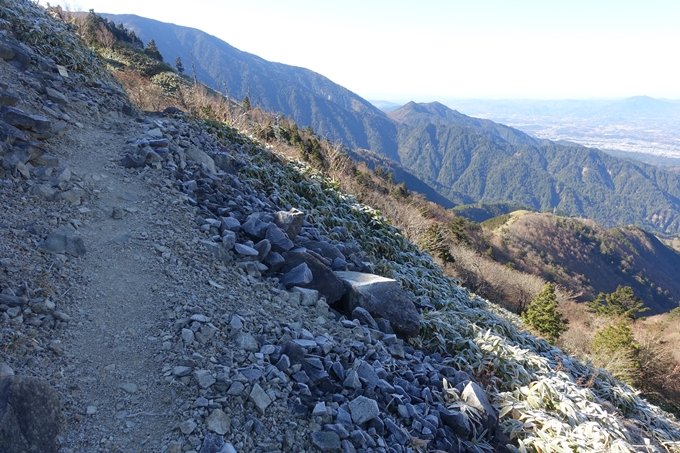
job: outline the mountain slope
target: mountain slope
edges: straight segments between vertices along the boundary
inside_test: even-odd
[[[200,31],[130,15],[108,15],[112,20],[124,23],[145,40],[152,38],[168,60],[179,54],[189,68],[192,53],[198,77],[240,99],[248,94],[255,105],[291,116],[301,126],[311,125],[319,135],[354,148],[367,149],[390,160],[394,169],[401,165],[404,170],[394,171],[406,180],[429,186],[432,190],[422,190],[432,199],[449,205],[482,202],[514,202],[539,210],[557,210],[566,214],[591,218],[606,227],[633,224],[655,232],[674,234],[680,232],[680,177],[644,164],[628,162],[585,147],[563,145],[534,138],[518,130],[486,120],[469,117],[438,103],[423,104],[409,103],[401,108],[386,114],[352,92],[309,70],[271,62],[239,50],[216,38]],[[632,103],[648,103],[648,99],[632,99]]]
[[[133,30],[144,42],[152,38],[167,61],[174,61],[178,55],[189,73],[193,59],[198,80],[239,100],[249,95],[252,104],[267,110],[289,115],[299,124],[304,126],[311,125],[318,134],[331,140],[341,142],[349,146],[389,153],[395,146],[396,128],[383,112],[362,98],[315,72],[302,68],[267,61],[255,55],[241,51],[221,40],[202,31],[132,15],[102,15]]]

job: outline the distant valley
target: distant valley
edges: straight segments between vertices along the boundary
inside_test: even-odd
[[[535,137],[558,141],[568,141],[604,150],[616,156],[633,158],[647,163],[670,168],[680,166],[680,100],[670,100],[656,99],[645,96],[638,96],[620,100],[561,100],[557,101],[541,100],[473,100],[449,99],[441,101],[446,105],[472,116],[489,119],[517,128]],[[375,104],[387,111],[393,108],[393,103],[382,101]]]

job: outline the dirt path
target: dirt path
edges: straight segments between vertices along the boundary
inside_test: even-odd
[[[78,230],[88,249],[81,262],[86,285],[73,289],[77,305],[73,308],[82,314],[82,322],[63,346],[71,354],[72,362],[69,368],[74,378],[74,397],[82,412],[65,423],[64,439],[65,451],[112,451],[141,452],[160,451],[162,439],[160,433],[170,433],[177,423],[172,412],[173,391],[161,378],[162,363],[154,360],[163,347],[163,328],[167,326],[164,315],[164,300],[154,295],[154,289],[167,283],[158,262],[159,253],[152,246],[153,238],[161,227],[153,219],[158,215],[158,203],[143,174],[129,173],[113,160],[119,159],[126,140],[136,129],[134,121],[119,116],[111,131],[88,127],[68,139],[73,142],[71,159],[75,171],[85,183],[85,191],[92,194],[85,223]],[[123,215],[122,219],[111,217],[114,210]]]

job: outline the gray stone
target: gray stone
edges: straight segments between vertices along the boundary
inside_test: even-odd
[[[200,387],[204,389],[208,388],[214,384],[216,380],[212,375],[210,371],[206,370],[198,370],[194,372],[194,376]]]
[[[399,285],[397,281],[372,274],[344,271],[339,271],[334,274],[344,283],[348,293],[346,310],[351,313],[356,307],[363,307],[375,318],[379,317],[387,319],[396,332],[406,336],[418,336],[420,328],[420,317],[411,298]]]
[[[270,252],[262,261],[269,269],[272,272],[277,272],[281,269],[285,262],[285,260],[282,255],[277,252]]]
[[[227,392],[228,395],[233,396],[237,396],[241,395],[244,391],[246,386],[242,383],[237,381],[230,386],[228,391]]]
[[[15,376],[0,377],[0,443],[3,453],[24,453],[28,452],[57,453],[58,449],[56,441],[60,425],[60,413],[59,400],[55,390],[47,381],[33,377]]]
[[[235,339],[235,341],[237,348],[242,349],[248,352],[255,352],[259,351],[259,345],[256,339],[250,333],[244,332],[239,332]]]
[[[311,436],[313,445],[322,451],[340,451],[341,447],[341,442],[338,434],[332,431],[317,431],[313,432]]]
[[[229,432],[230,426],[231,421],[227,414],[220,409],[214,409],[210,414],[206,420],[206,425],[207,429],[220,435],[223,435]]]
[[[358,425],[360,425],[371,420],[379,415],[380,411],[377,402],[364,396],[360,396],[349,402],[349,407],[353,422]]]
[[[191,329],[183,328],[181,332],[181,337],[185,344],[189,344],[195,340],[195,335],[194,333]]]
[[[184,366],[177,366],[173,368],[172,373],[173,375],[177,377],[181,377],[188,376],[192,371],[192,367]]]
[[[468,405],[478,410],[482,415],[484,419],[484,426],[491,434],[495,433],[498,423],[498,413],[489,401],[485,391],[477,384],[473,382],[469,382],[462,391],[461,396],[462,401]]]
[[[225,445],[223,437],[213,434],[209,434],[205,436],[199,453],[221,453]]]
[[[0,362],[0,377],[11,376],[15,374],[13,369],[5,362]]]
[[[245,233],[249,236],[254,240],[260,240],[265,238],[268,224],[264,222],[254,215],[251,215],[247,220],[241,227]]]
[[[0,106],[0,119],[13,126],[19,129],[30,130],[40,134],[48,134],[51,127],[51,121],[43,116],[28,114],[17,108],[8,106]]]
[[[77,188],[73,188],[61,193],[60,196],[62,199],[75,206],[81,205],[81,198],[83,193],[82,189]]]
[[[274,223],[270,223],[267,228],[265,235],[265,237],[271,244],[271,249],[276,252],[284,252],[290,250],[294,247],[293,243],[283,231]]]
[[[385,422],[385,426],[389,432],[393,435],[396,442],[400,445],[407,445],[411,440],[411,436],[402,428],[397,425],[390,419],[386,417]]]
[[[353,309],[351,315],[352,319],[357,319],[361,324],[365,325],[374,330],[379,330],[378,325],[375,320],[371,315],[365,308],[361,307],[357,307]]]
[[[254,247],[258,252],[258,261],[263,261],[264,258],[269,255],[270,252],[272,248],[272,246],[269,240],[268,239],[264,239],[255,244]]]
[[[300,304],[303,306],[315,306],[319,300],[319,292],[314,289],[297,287],[293,287],[290,292],[297,293],[301,294]]]
[[[126,392],[132,394],[137,393],[138,389],[137,385],[133,383],[124,383],[120,385],[120,388],[124,390]]]
[[[303,286],[312,283],[313,279],[313,274],[306,263],[303,262],[290,270],[279,279],[282,284],[288,288],[296,286]]]
[[[345,380],[344,378],[343,387],[351,389],[361,389],[362,385],[358,375],[355,370],[348,371]]]
[[[304,249],[294,249],[282,254],[286,261],[282,269],[284,272],[305,263],[312,273],[312,282],[308,284],[292,285],[290,286],[301,286],[318,290],[321,295],[325,297],[327,303],[331,304],[341,299],[346,292],[345,286],[336,276],[331,269],[314,254]]]
[[[0,106],[5,105],[11,106],[15,104],[19,101],[19,97],[8,91],[3,89],[0,89]]]
[[[54,89],[50,87],[46,87],[46,94],[49,100],[55,103],[55,104],[66,105],[69,103],[68,99],[65,95]]]
[[[289,211],[280,211],[275,214],[274,221],[277,226],[286,233],[290,240],[293,242],[301,230],[305,219],[305,216],[303,212],[293,208]]]
[[[38,184],[33,186],[29,189],[29,193],[31,194],[45,199],[51,201],[55,199],[57,193],[56,189],[49,184]]]
[[[82,239],[75,234],[75,233],[64,227],[59,227],[51,232],[45,240],[42,245],[43,250],[53,253],[66,253],[73,256],[83,256],[86,252],[85,247]]]
[[[222,217],[222,221],[221,228],[224,229],[237,233],[240,230],[241,226],[241,224],[238,219],[237,219],[233,217]]]
[[[198,148],[194,146],[190,146],[186,151],[187,157],[192,160],[205,167],[208,171],[212,173],[216,173],[216,168],[214,160],[206,153]]]
[[[163,136],[163,134],[160,128],[154,128],[149,130],[145,133],[149,136],[155,138],[162,138]]]
[[[235,251],[240,254],[246,256],[252,256],[254,257],[259,255],[259,252],[255,248],[248,246],[244,244],[236,243],[234,246]]]
[[[268,394],[256,383],[253,387],[249,396],[250,401],[252,401],[260,413],[264,414],[266,409],[272,402],[272,401]]]
[[[15,149],[6,154],[2,158],[2,166],[4,169],[11,170],[15,169],[19,164],[25,164],[29,161],[30,157],[30,153],[26,150],[20,149]]]
[[[357,373],[359,377],[365,384],[368,389],[373,390],[376,386],[379,380],[379,378],[376,372],[371,365],[370,365],[365,361],[362,360],[357,370]]]
[[[469,420],[466,414],[456,411],[451,411],[440,405],[438,408],[439,415],[442,423],[450,428],[460,437],[467,440],[471,434]]]
[[[180,431],[185,435],[189,435],[190,434],[194,431],[197,426],[197,424],[193,421],[195,420],[185,420],[179,424]]]
[[[205,240],[201,240],[201,244],[209,251],[212,253],[215,258],[221,261],[230,261],[230,256],[228,250],[224,245],[216,242]]]
[[[287,355],[283,354],[280,358],[275,365],[276,367],[279,371],[285,371],[289,369],[291,365],[290,359]]]

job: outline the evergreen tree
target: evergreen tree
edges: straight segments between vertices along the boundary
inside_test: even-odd
[[[419,241],[424,249],[441,260],[445,263],[452,263],[456,261],[451,254],[448,247],[445,242],[444,237],[439,224],[437,223],[433,223],[426,229]]]
[[[248,111],[252,108],[250,100],[248,96],[245,96],[242,102],[242,105],[246,111]]]
[[[178,56],[176,60],[175,65],[176,69],[179,74],[183,74],[184,70],[184,66],[183,65],[180,57]]]
[[[594,362],[598,365],[606,368],[613,373],[615,377],[629,384],[635,384],[636,379],[640,368],[640,363],[638,359],[639,345],[635,340],[633,331],[629,321],[625,319],[621,319],[617,323],[604,328],[596,333],[591,348]]]
[[[165,61],[164,60],[153,39],[152,39],[147,43],[147,47],[144,51],[148,56],[161,62]]]
[[[531,302],[524,313],[522,313],[522,318],[525,323],[533,328],[552,342],[556,341],[563,332],[567,330],[567,322],[562,315],[557,309],[558,304],[555,292],[555,284],[548,282]]]
[[[636,297],[632,288],[628,286],[623,286],[619,285],[615,292],[608,294],[600,293],[596,299],[588,304],[590,310],[598,314],[606,316],[620,316],[635,321],[638,317],[638,315],[649,310],[649,307],[644,307],[644,303],[641,299]]]

